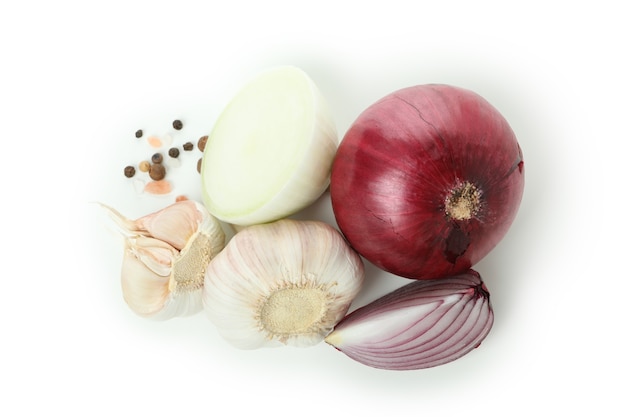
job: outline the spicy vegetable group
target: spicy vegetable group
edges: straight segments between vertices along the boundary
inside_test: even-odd
[[[215,124],[204,149],[202,171],[202,202],[180,201],[134,221],[105,205],[124,235],[125,247],[122,269],[122,289],[125,300],[134,312],[144,317],[164,319],[203,311],[227,341],[241,349],[289,345],[307,347],[324,341],[360,363],[377,368],[399,370],[420,369],[448,363],[470,352],[486,338],[494,319],[486,283],[472,267],[497,245],[511,226],[520,204],[524,183],[523,155],[514,134],[504,117],[482,97],[468,90],[446,85],[418,85],[393,92],[367,107],[339,140],[330,107],[311,78],[297,67],[287,66],[267,70],[246,84],[224,109]],[[347,314],[366,277],[362,258],[392,274],[406,278],[407,285]],[[339,229],[317,220],[295,220],[289,217],[314,203],[330,187],[331,206]],[[222,228],[230,224],[237,232],[228,240]]]

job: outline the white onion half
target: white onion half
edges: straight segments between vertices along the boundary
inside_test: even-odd
[[[356,361],[371,367],[393,370],[412,370],[433,367],[453,361],[470,352],[482,342],[491,329],[494,317],[489,298],[489,294],[479,274],[472,270],[462,274],[435,280],[416,281],[398,289],[347,315],[326,338],[326,342]]]
[[[242,226],[269,222],[280,219],[299,211],[314,202],[328,187],[332,162],[338,146],[338,139],[335,124],[322,94],[308,75],[300,69],[292,66],[283,66],[266,71],[252,80],[237,93],[217,119],[205,148],[201,173],[204,201],[209,212],[222,221]]]

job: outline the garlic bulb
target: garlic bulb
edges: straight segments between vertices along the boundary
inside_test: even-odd
[[[331,166],[338,144],[336,128],[329,109],[320,91],[308,75],[300,69],[292,66],[283,66],[268,70],[254,78],[237,93],[218,117],[210,135],[204,151],[201,175],[204,201],[208,210],[219,219],[232,224],[249,225],[269,222],[284,218],[310,205],[326,190],[329,184]]]
[[[225,246],[225,235],[218,221],[199,203],[189,200],[184,200],[175,203],[161,210],[133,221],[128,219],[109,206],[102,205],[116,223],[125,240],[125,246],[121,277],[123,296],[129,307],[137,314],[144,317],[162,320],[196,313],[202,309],[202,289],[206,267],[215,256]]]
[[[494,317],[489,293],[478,273],[472,269],[464,273],[434,280],[414,281],[352,312],[342,320],[326,338],[326,342],[356,361],[368,366],[391,370],[412,370],[433,367],[453,361],[469,353],[483,341],[491,329]]]
[[[361,258],[350,248],[337,230],[322,222],[284,219],[273,223],[250,226],[235,234],[222,252],[216,256],[207,269],[203,293],[204,307],[209,319],[218,329],[222,336],[234,346],[244,349],[289,345],[303,347],[319,344],[345,314],[363,284],[364,268]]]

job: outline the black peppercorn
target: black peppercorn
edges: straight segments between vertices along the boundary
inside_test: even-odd
[[[169,156],[173,158],[177,158],[179,155],[179,149],[174,147],[175,148],[170,148],[168,152]]]
[[[126,166],[124,169],[124,175],[128,178],[130,178],[134,176],[136,171],[134,167],[132,166]]]
[[[153,164],[159,164],[163,162],[163,155],[160,153],[156,153],[152,155],[151,159]]]
[[[156,181],[162,180],[165,177],[166,173],[165,167],[162,164],[158,163],[159,164],[154,164],[150,167],[149,174],[150,178]]]
[[[181,121],[177,119],[178,120],[174,120],[172,124],[174,129],[179,130],[181,130],[183,126],[182,122]]]
[[[140,128],[140,130],[137,130],[135,133],[136,138],[141,138],[143,136],[143,132]]]
[[[198,149],[202,152],[204,152],[205,147],[208,140],[208,136],[205,135],[200,138],[198,142]]]
[[[189,151],[193,150],[194,146],[192,142],[185,142],[187,143],[183,144],[183,148],[185,151]]]

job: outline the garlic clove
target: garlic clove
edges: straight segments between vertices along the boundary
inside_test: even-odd
[[[168,286],[170,278],[169,274],[164,276],[156,273],[146,267],[144,263],[130,251],[126,251],[124,256],[122,277],[121,281],[123,297],[127,304],[132,307],[133,311],[139,315],[147,317],[156,315],[158,312],[163,310],[165,303],[168,298]]]
[[[360,257],[350,248],[337,230],[326,224],[318,221],[300,221],[285,219],[271,223],[250,226],[236,233],[226,247],[209,265],[206,272],[203,294],[204,309],[208,317],[226,340],[236,347],[247,349],[288,345],[302,347],[312,346],[322,341],[335,325],[345,314],[362,285],[364,277],[364,267]]]
[[[142,217],[136,220],[127,219],[114,209],[110,207],[106,207],[120,228],[126,232],[138,235],[148,235],[161,240],[170,244],[177,249],[180,250],[185,246],[191,235],[197,231],[198,225],[208,215],[206,209],[197,202],[190,200],[186,200],[168,206],[160,210]]]
[[[192,200],[187,200],[178,204],[174,204],[153,214],[143,217],[138,220],[138,226],[147,231],[156,238],[169,243],[178,250],[183,250],[189,239],[198,230],[198,225],[207,217],[208,211],[196,209],[200,205]]]
[[[371,367],[394,370],[410,370],[438,366],[455,360],[470,352],[482,342],[491,329],[494,317],[489,298],[489,294],[479,274],[471,270],[463,274],[435,280],[417,281],[400,288],[351,313],[343,319],[325,339],[327,343],[356,361]]]
[[[173,260],[178,254],[177,250],[169,244],[154,238],[141,236],[136,238],[129,238],[127,242],[129,255],[130,253],[141,262],[150,270],[160,276],[169,276],[171,272]]]
[[[202,291],[206,267],[225,245],[225,234],[218,220],[214,217],[199,203],[189,200],[182,200],[156,212],[132,221],[111,207],[101,205],[109,214],[124,238],[125,246],[121,277],[123,296],[130,308],[137,314],[143,317],[163,320],[178,316],[193,314],[202,309]]]

